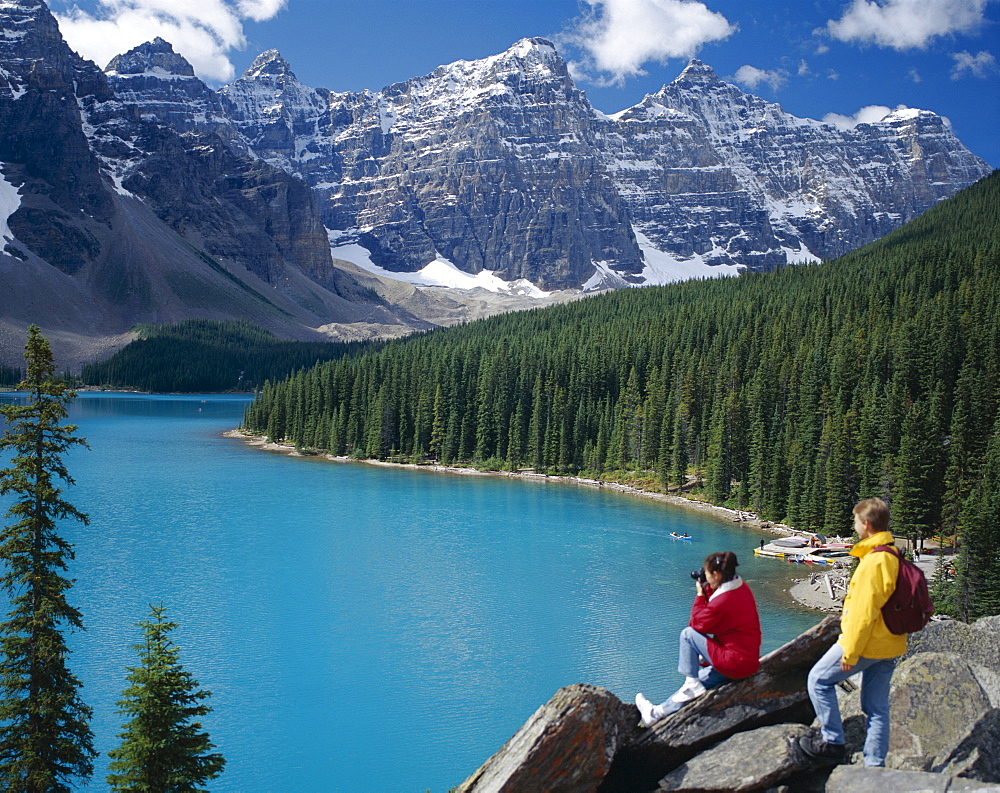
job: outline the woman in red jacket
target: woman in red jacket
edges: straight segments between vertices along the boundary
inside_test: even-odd
[[[679,672],[685,676],[685,683],[669,700],[655,706],[641,693],[636,695],[635,701],[642,717],[641,724],[646,727],[676,711],[685,703],[703,694],[708,689],[730,680],[747,677],[758,670],[761,639],[761,628],[755,600],[749,586],[736,574],[737,558],[733,552],[727,551],[709,555],[704,561],[702,575],[696,581],[696,593],[688,626],[680,633]]]

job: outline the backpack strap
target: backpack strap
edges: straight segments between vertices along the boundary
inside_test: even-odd
[[[901,555],[898,549],[892,543],[887,545],[881,545],[874,548],[871,552],[890,552],[898,558],[901,558]]]

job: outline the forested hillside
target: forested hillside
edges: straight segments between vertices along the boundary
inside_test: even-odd
[[[159,392],[196,392],[251,391],[262,386],[266,380],[283,379],[298,369],[377,347],[376,342],[356,343],[297,342],[279,339],[270,332],[249,322],[232,321],[191,320],[175,324],[139,326],[139,337],[106,361],[82,367],[81,381],[87,385]]]
[[[618,292],[562,306],[498,317],[391,343],[377,353],[323,364],[265,388],[246,413],[246,428],[305,447],[364,457],[427,459],[613,478],[622,471],[647,471],[674,487],[696,479],[710,500],[741,506],[806,529],[841,532],[850,526],[850,508],[861,496],[880,495],[891,501],[896,531],[911,536],[971,531],[974,510],[999,510],[1000,452],[1000,173],[995,173],[874,244],[825,265],[787,267],[777,272]],[[1000,543],[999,520],[986,520],[983,552],[994,560]]]

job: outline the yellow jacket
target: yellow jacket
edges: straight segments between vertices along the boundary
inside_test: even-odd
[[[884,622],[880,609],[895,590],[900,562],[893,552],[870,553],[876,546],[893,544],[894,538],[889,531],[878,533],[854,545],[849,554],[859,558],[860,562],[852,577],[844,603],[841,624],[841,635],[838,640],[843,650],[843,661],[852,666],[857,663],[859,657],[882,659],[900,656],[906,651],[907,636],[890,633]]]

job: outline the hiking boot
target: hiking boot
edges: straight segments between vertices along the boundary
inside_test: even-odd
[[[671,701],[677,703],[684,703],[699,697],[705,693],[706,689],[700,680],[695,679],[686,681],[684,685],[671,697]]]
[[[640,712],[641,718],[639,725],[643,727],[649,727],[657,720],[653,717],[652,713],[654,706],[642,692],[636,694],[635,699],[635,703]]]
[[[800,737],[798,744],[801,749],[807,756],[825,765],[843,764],[847,761],[846,748],[844,744],[827,743],[820,735],[811,734]]]

